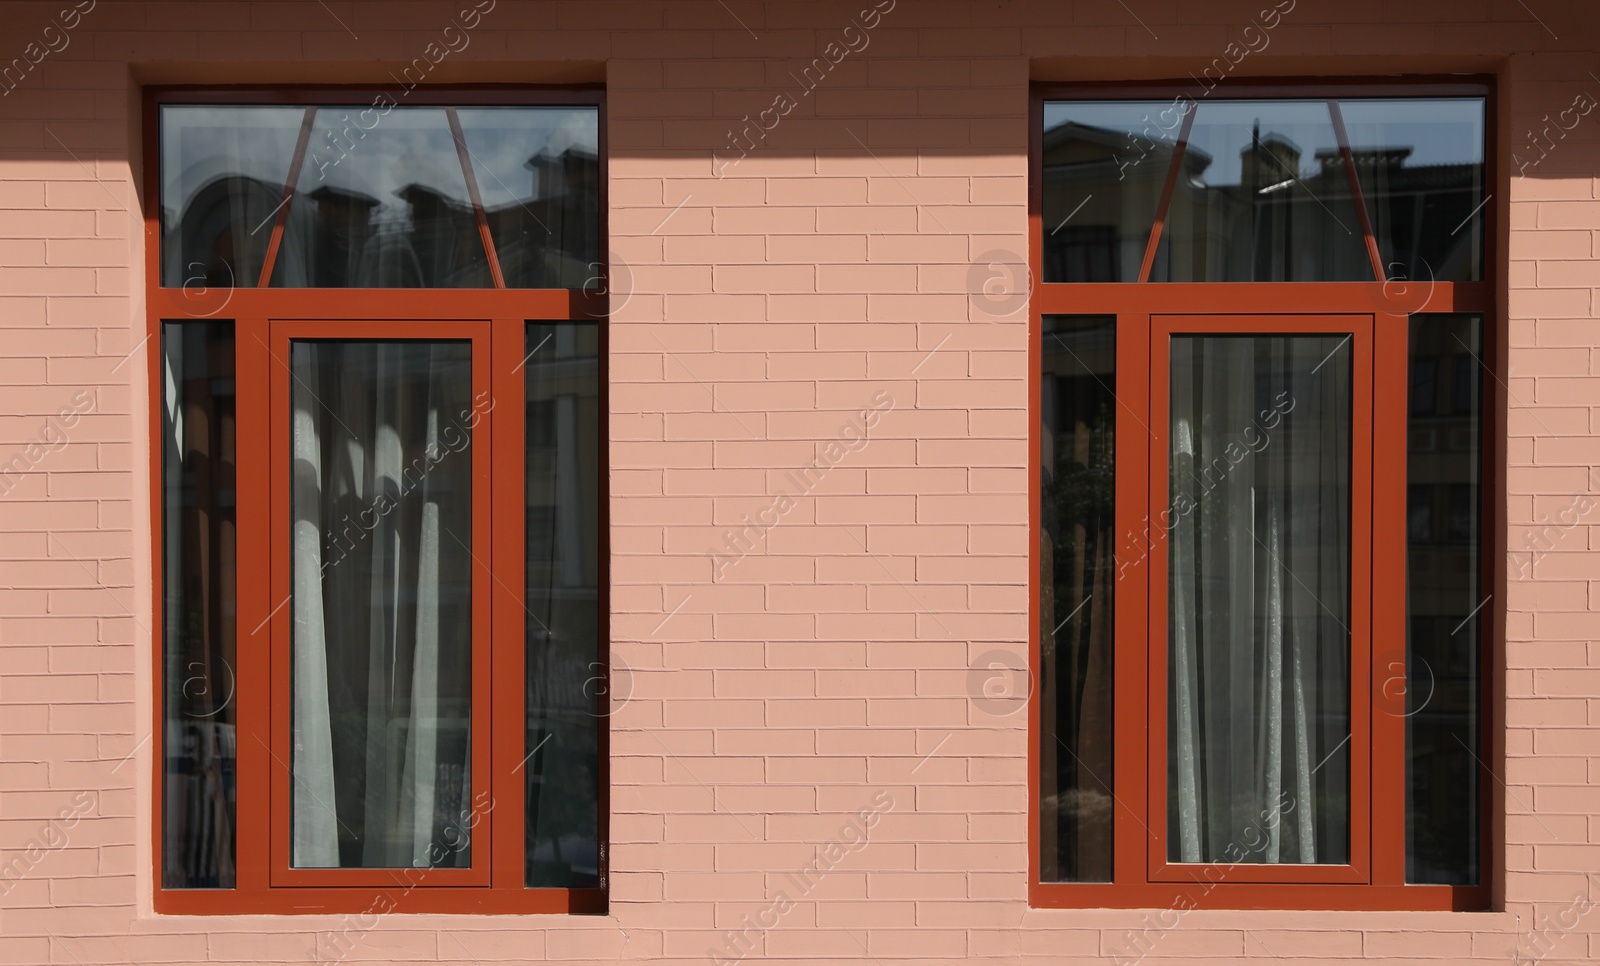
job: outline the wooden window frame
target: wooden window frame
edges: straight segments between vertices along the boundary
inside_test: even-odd
[[[595,289],[506,289],[472,183],[468,184],[491,266],[494,289],[216,288],[162,287],[160,271],[160,109],[163,104],[316,105],[368,104],[395,91],[371,84],[315,87],[146,87],[143,104],[145,234],[147,376],[151,388],[161,384],[161,325],[167,321],[232,320],[234,327],[238,426],[260,429],[237,434],[237,506],[261,508],[238,516],[237,604],[236,887],[175,889],[163,887],[165,734],[162,635],[153,640],[152,899],[156,913],[189,915],[441,913],[454,914],[606,913],[608,892],[609,724],[603,713],[598,721],[598,887],[592,888],[525,887],[523,782],[492,777],[513,774],[524,760],[525,674],[524,545],[519,535],[524,525],[525,338],[529,323],[588,323],[599,328],[600,412],[609,412],[603,362],[608,356],[608,258],[601,250]],[[496,403],[474,430],[489,446],[474,450],[473,773],[485,766],[493,803],[475,827],[471,869],[309,870],[288,868],[289,777],[274,757],[288,733],[288,609],[282,608],[288,583],[288,538],[272,531],[287,509],[287,487],[272,485],[287,447],[287,342],[289,338],[461,339],[473,341],[473,393],[488,389]],[[410,90],[402,104],[440,106],[592,106],[598,111],[599,239],[608,238],[604,86],[429,85]],[[599,506],[597,675],[609,674],[609,501],[602,447]],[[163,497],[161,448],[151,446],[152,613],[163,616]],[[147,438],[162,438],[162,392],[152,389]],[[261,278],[269,278],[285,219],[279,211]]]
[[[1152,592],[1164,589],[1165,546],[1139,542],[1134,565],[1121,569],[1113,609],[1113,845],[1111,882],[1049,882],[1041,880],[1042,688],[1032,688],[1029,703],[1029,904],[1041,908],[1172,908],[1336,910],[1487,910],[1500,858],[1491,837],[1503,825],[1495,780],[1480,780],[1480,882],[1470,885],[1406,884],[1406,720],[1372,710],[1383,683],[1369,665],[1380,641],[1405,641],[1406,542],[1378,536],[1405,533],[1409,315],[1424,313],[1473,313],[1483,319],[1481,357],[1492,378],[1483,380],[1482,419],[1480,593],[1491,594],[1504,573],[1496,561],[1504,546],[1493,509],[1503,501],[1497,361],[1501,350],[1501,230],[1498,204],[1483,207],[1483,281],[1404,287],[1386,275],[1357,180],[1351,178],[1374,279],[1354,282],[1152,282],[1148,280],[1194,111],[1186,113],[1137,282],[1044,282],[1043,145],[1046,100],[1170,100],[1195,86],[1188,79],[1129,84],[1035,83],[1030,92],[1029,265],[1033,282],[1029,321],[1029,667],[1041,667],[1040,574],[1043,317],[1108,315],[1116,318],[1115,519],[1119,560],[1166,498],[1165,457],[1154,421],[1166,418],[1165,348],[1156,344],[1178,325],[1185,331],[1248,331],[1274,316],[1337,316],[1343,320],[1325,331],[1346,331],[1351,317],[1366,318],[1370,370],[1369,529],[1352,532],[1352,558],[1367,544],[1371,569],[1352,590],[1352,615],[1368,597],[1371,645],[1360,655],[1352,644],[1352,742],[1356,744],[1365,725],[1371,744],[1352,751],[1351,864],[1289,875],[1254,864],[1167,864],[1164,833],[1166,728],[1164,656],[1166,601]],[[1495,150],[1496,88],[1492,77],[1363,81],[1337,78],[1229,80],[1203,100],[1380,97],[1478,96],[1485,100],[1485,193],[1504,197]],[[1503,594],[1493,593],[1480,619],[1479,745],[1489,760],[1500,753]],[[1348,174],[1354,166],[1337,107],[1332,116]],[[1355,393],[1363,385],[1359,359],[1352,372]],[[1225,325],[1195,321],[1204,316],[1225,317]],[[1362,454],[1356,451],[1353,472],[1362,472]]]

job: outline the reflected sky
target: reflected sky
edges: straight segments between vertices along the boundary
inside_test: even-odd
[[[543,154],[558,156],[570,149],[598,157],[598,114],[594,108],[484,108],[458,108],[458,115],[469,150],[483,203],[487,209],[538,196],[526,164],[530,158]]]
[[[1170,100],[1158,101],[1099,101],[1047,102],[1044,106],[1044,125],[1046,131],[1063,124],[1072,123],[1119,132],[1158,141],[1175,141],[1181,127],[1181,118]]]
[[[1406,159],[1405,167],[1451,164],[1482,164],[1484,160],[1484,101],[1480,98],[1434,98],[1393,100],[1343,100],[1339,102],[1352,148],[1358,151],[1380,147],[1412,147],[1412,154]]]

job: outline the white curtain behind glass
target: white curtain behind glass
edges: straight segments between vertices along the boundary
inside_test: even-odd
[[[296,342],[291,352],[293,576],[293,864],[297,867],[404,867],[466,864],[459,817],[470,796],[468,752],[470,621],[470,347],[465,343]]]
[[[1187,862],[1343,863],[1348,860],[1348,758],[1338,752],[1349,736],[1350,355],[1343,337],[1174,336],[1171,345],[1171,490],[1174,508],[1169,551],[1169,860]]]

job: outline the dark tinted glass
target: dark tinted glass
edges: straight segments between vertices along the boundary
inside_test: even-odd
[[[1119,554],[1138,566],[1142,545],[1118,544],[1114,521],[1116,381],[1115,318],[1099,316],[1046,316],[1043,321],[1041,405],[1040,665],[1041,719],[1041,865],[1043,881],[1109,882],[1112,874],[1113,786],[1113,607]]]
[[[1372,264],[1326,100],[1215,101],[1199,104],[1150,280],[1185,282],[1262,281],[1372,281]]]
[[[1480,649],[1487,609],[1480,571],[1481,529],[1481,397],[1483,370],[1474,357],[1480,356],[1481,318],[1462,315],[1418,315],[1410,320],[1411,381],[1408,429],[1407,640],[1404,698],[1379,707],[1407,718],[1407,881],[1417,883],[1476,884],[1480,874]]]
[[[605,417],[600,404],[599,329],[589,324],[531,323],[527,328],[524,365],[526,392],[526,728],[522,774],[526,790],[526,885],[544,887],[594,888],[601,881],[600,820],[598,809],[600,718],[621,708],[631,694],[625,669],[608,668],[601,619],[600,505],[604,490],[599,456]]]
[[[1387,277],[1417,280],[1469,281],[1482,279],[1484,224],[1484,102],[1481,98],[1367,99],[1340,102],[1362,190]]]
[[[1137,281],[1183,116],[1181,110],[1170,101],[1046,102],[1044,109],[1042,208],[1043,218],[1043,280],[1049,282]]]
[[[162,434],[163,575],[162,643],[163,655],[163,828],[162,885],[166,888],[231,888],[235,886],[236,596],[236,442],[233,323],[168,323],[162,326],[163,429]]]

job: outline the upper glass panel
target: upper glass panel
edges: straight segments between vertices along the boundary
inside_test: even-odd
[[[162,285],[252,286],[258,284],[274,232],[281,221],[281,241],[270,269],[272,287],[369,288],[494,288],[491,260],[498,259],[507,287],[581,288],[600,275],[598,110],[594,107],[400,107],[382,96],[372,104],[309,108],[281,107],[167,105],[162,108]],[[301,155],[291,200],[284,204],[284,185],[296,154]]]
[[[362,130],[361,107],[318,108],[270,283],[274,287],[436,288],[493,287],[489,264],[445,108],[398,108],[369,121],[372,130]]]
[[[1387,277],[1415,280],[1472,281],[1482,280],[1484,225],[1484,102],[1482,98],[1430,98],[1426,99],[1368,99],[1339,101],[1365,202],[1371,214],[1372,226]]]
[[[1042,169],[1043,260],[1042,275],[1045,282],[1088,282],[1137,281],[1183,118],[1181,110],[1169,101],[1070,101],[1045,103]]]
[[[253,287],[258,283],[276,211],[283,199],[285,181],[306,113],[304,108],[166,105],[161,108],[161,284],[166,287]]]
[[[1485,238],[1485,100],[1480,96],[1325,99],[1321,98],[1180,101],[1047,101],[1044,106],[1041,158],[1042,280],[1046,282],[1137,281],[1188,109],[1194,113],[1148,280],[1188,282],[1291,281],[1373,281],[1374,265],[1366,234],[1369,225],[1385,279],[1428,281],[1482,281]],[[1353,165],[1366,211],[1365,225],[1349,175]]]
[[[1372,264],[1327,102],[1322,100],[1213,101],[1198,106],[1151,275],[1151,281],[1204,282],[1273,281],[1373,281]]]
[[[460,108],[458,115],[507,288],[582,288],[599,274],[599,181],[597,114],[593,108]]]

